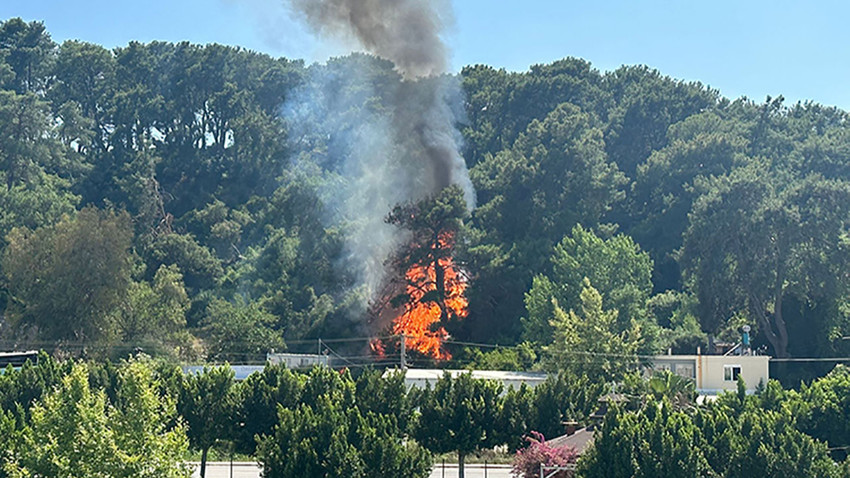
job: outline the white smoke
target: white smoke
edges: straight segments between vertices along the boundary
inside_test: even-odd
[[[385,223],[384,219],[395,204],[417,201],[455,183],[463,188],[468,208],[474,207],[475,196],[465,163],[460,154],[461,137],[455,126],[462,118],[462,93],[458,78],[446,74],[448,50],[441,35],[451,18],[448,3],[420,0],[286,0],[285,5],[319,35],[349,42],[352,50],[363,49],[391,63],[364,55],[329,61],[327,65],[312,65],[307,88],[290,97],[285,109],[290,128],[290,138],[301,143],[293,146],[303,151],[311,136],[324,146],[310,152],[309,156],[340,177],[324,194],[326,205],[333,216],[332,224],[346,224],[347,266],[354,269],[368,299],[373,299],[383,281],[386,261],[403,239],[396,228]]]

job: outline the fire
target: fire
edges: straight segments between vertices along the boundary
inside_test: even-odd
[[[448,360],[452,356],[441,347],[448,334],[444,327],[436,325],[444,318],[465,318],[468,313],[468,302],[464,295],[468,284],[450,256],[436,259],[436,266],[432,260],[427,266],[415,265],[406,272],[406,293],[410,297],[402,313],[393,320],[392,328],[394,334],[406,336],[405,344],[408,349],[416,350],[425,355],[441,360]],[[453,241],[452,235],[444,232],[432,249],[436,250],[451,248]]]
[[[371,350],[373,355],[374,355],[380,359],[383,359],[386,355],[386,349],[383,343],[378,339],[374,339],[369,342],[369,346]]]

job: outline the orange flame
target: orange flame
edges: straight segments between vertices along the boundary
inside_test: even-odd
[[[374,339],[369,342],[369,346],[372,353],[374,355],[380,359],[383,359],[386,355],[386,350],[384,345],[380,339]]]
[[[433,262],[427,266],[415,265],[406,272],[406,292],[410,298],[403,313],[393,320],[393,333],[406,336],[405,343],[407,348],[418,351],[423,354],[441,360],[450,360],[451,354],[442,348],[444,340],[449,336],[444,327],[434,325],[440,322],[443,312],[440,303],[432,300],[423,301],[425,295],[438,290],[438,272]],[[440,300],[448,315],[458,318],[465,318],[468,314],[468,302],[464,295],[467,285],[465,278],[460,272],[451,257],[437,259],[437,263],[442,272],[444,296]],[[450,247],[453,241],[452,234],[442,233],[434,249]]]

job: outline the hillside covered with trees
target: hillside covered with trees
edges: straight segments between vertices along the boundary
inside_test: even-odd
[[[351,189],[346,170],[347,136],[359,134],[364,113],[393,122],[392,96],[437,79],[405,80],[388,61],[358,53],[314,65],[216,44],[133,43],[111,50],[78,40],[55,44],[43,24],[12,19],[0,23],[0,348],[39,348],[67,355],[125,356],[134,350],[189,360],[261,362],[268,350],[314,351],[316,340],[379,335],[369,324],[368,303],[345,239],[364,227],[335,209],[330,194]],[[601,73],[583,59],[568,58],[517,73],[476,64],[445,80],[461,82],[459,121],[465,159],[477,197],[476,208],[452,215],[454,260],[463,272],[469,309],[461,315],[442,313],[456,364],[514,368],[564,364],[573,352],[655,353],[666,349],[691,353],[711,336],[730,340],[744,323],[754,327],[755,345],[778,357],[847,355],[848,316],[850,189],[850,126],[843,110],[812,103],[786,105],[781,98],[730,100],[702,84],[681,82],[641,65]],[[464,347],[463,342],[507,345],[490,353]],[[422,204],[458,204],[460,191]],[[307,111],[293,98],[317,98]],[[362,355],[366,342],[351,345],[351,355]]]

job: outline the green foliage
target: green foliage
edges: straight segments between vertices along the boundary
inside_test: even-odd
[[[714,105],[718,95],[716,91],[706,88],[698,83],[687,83],[662,76],[659,72],[645,66],[625,66],[605,75],[604,82],[606,88],[612,93],[615,106],[608,111],[608,125],[605,136],[606,150],[611,160],[627,175],[632,176],[637,167],[655,150],[659,149],[666,144],[668,127]]]
[[[78,343],[112,344],[115,356],[138,340],[147,351],[182,355],[205,346],[193,337],[216,296],[257,313],[268,339],[283,335],[291,344],[307,337],[337,337],[362,329],[364,297],[344,241],[364,226],[327,199],[349,187],[350,138],[365,135],[364,124],[397,123],[418,113],[393,109],[398,94],[415,95],[431,81],[405,82],[387,60],[357,53],[306,68],[303,61],[271,57],[236,47],[163,42],[133,43],[112,49],[81,41],[53,42],[43,24],[15,18],[0,22],[0,204],[0,246],[4,247],[0,296],[4,339],[46,343],[64,353],[78,353]],[[752,325],[754,346],[770,344],[774,355],[814,356],[846,353],[849,345],[837,340],[848,329],[846,269],[850,165],[850,116],[840,109],[807,102],[786,106],[783,97],[729,101],[702,84],[678,81],[646,66],[627,66],[604,74],[582,59],[566,58],[515,73],[485,65],[465,67],[459,77],[466,99],[457,103],[463,147],[479,206],[470,212],[448,191],[411,219],[405,206],[393,218],[403,229],[422,232],[411,250],[386,251],[404,265],[450,252],[421,247],[436,224],[456,234],[453,253],[468,282],[469,316],[447,325],[455,340],[513,345],[528,340],[545,346],[551,338],[556,299],[564,313],[581,309],[582,280],[587,276],[608,310],[617,310],[618,334],[640,323],[642,354],[666,348],[689,353],[712,337],[731,333],[741,320]],[[97,261],[75,253],[82,263],[33,259],[75,223],[74,234],[95,245],[101,227],[81,227],[75,213],[93,208],[124,211],[121,239],[124,257],[136,251],[147,266],[132,276],[108,260],[112,273],[92,270]],[[188,299],[164,299],[160,308],[155,275],[164,267],[177,266]],[[471,359],[493,367],[527,366],[527,359],[505,351]],[[69,277],[78,278],[92,295],[86,301]],[[399,188],[416,187],[420,178],[410,176]],[[363,190],[376,207],[390,207]]]
[[[738,420],[737,431],[741,434],[734,453],[727,465],[724,476],[737,477],[752,476],[753,473],[763,473],[767,476],[805,476],[809,477],[824,476],[838,476],[838,469],[828,456],[825,445],[794,429],[793,418],[786,414],[769,411],[752,410],[744,412]],[[721,464],[713,464],[719,468]]]
[[[850,446],[850,427],[846,418],[850,412],[850,374],[845,366],[838,365],[829,375],[808,385],[803,385],[798,396],[791,394],[790,399],[786,400],[791,408],[798,414],[798,425],[801,431],[817,439],[828,443],[830,447],[838,448]]]
[[[5,52],[5,62],[10,68],[12,74],[7,76],[8,81],[3,86],[20,94],[28,92],[43,92],[47,84],[52,65],[52,55],[55,45],[42,22],[33,21],[28,23],[19,18],[13,18],[0,23],[0,46]]]
[[[527,318],[523,320],[526,337],[542,344],[549,344],[553,331],[549,323],[555,316],[556,304],[564,310],[578,310],[582,305],[581,295],[587,279],[600,294],[607,307],[618,311],[616,330],[627,330],[630,326],[630,321],[641,323],[646,319],[646,304],[652,289],[651,277],[652,263],[647,253],[641,251],[630,237],[620,234],[606,240],[599,237],[593,232],[576,224],[569,236],[565,237],[554,249],[552,257],[553,270],[549,277],[539,276],[535,278],[531,290],[526,294]]]
[[[170,398],[163,401],[154,392],[155,387],[149,366],[142,362],[133,362],[124,366],[121,372],[122,385],[120,389],[118,405],[109,404],[103,391],[90,390],[85,365],[76,365],[55,391],[33,406],[29,423],[20,433],[20,441],[14,447],[14,459],[6,463],[5,468],[11,477],[33,477],[42,476],[65,477],[90,476],[115,477],[188,477],[191,471],[180,462],[188,444],[182,427],[173,427],[174,403]]]
[[[15,229],[10,233],[2,261],[2,269],[6,278],[11,299],[7,318],[19,329],[31,328],[44,337],[56,341],[68,341],[78,351],[84,346],[110,342],[115,333],[114,319],[116,310],[130,283],[130,244],[132,232],[127,214],[86,208],[72,218],[65,218],[54,226],[46,226],[35,230]],[[57,316],[64,319],[60,322],[56,321]]]
[[[411,422],[413,410],[401,374],[383,377],[377,372],[366,371],[355,381],[346,373],[341,374],[323,367],[316,367],[307,374],[289,372],[281,367],[267,367],[262,374],[254,375],[240,385],[242,396],[239,419],[244,421],[246,437],[250,428],[258,442],[257,456],[264,469],[264,476],[336,476],[402,476],[416,477],[425,476],[430,472],[431,455],[407,435],[406,430]]]
[[[37,365],[28,360],[18,371],[9,367],[0,374],[0,409],[12,413],[19,422],[24,422],[29,416],[29,411],[34,403],[40,400],[55,387],[60,383],[64,376],[68,374],[72,364],[68,362],[60,363],[51,358],[46,353],[40,352]]]
[[[233,303],[220,299],[213,299],[207,307],[206,316],[202,323],[201,335],[205,337],[208,349],[206,354],[209,360],[215,361],[252,362],[264,361],[267,353],[274,349],[281,350],[286,348],[281,333],[272,328],[277,319],[256,303],[247,303],[240,297]]]
[[[677,354],[693,354],[698,347],[707,350],[707,338],[705,333],[701,330],[696,311],[696,299],[690,294],[674,291],[666,291],[650,298],[647,302],[647,308],[648,312],[660,329],[658,349],[668,349]]]
[[[187,476],[187,467],[181,463],[189,444],[186,434],[186,428],[177,421],[176,396],[159,394],[161,385],[158,381],[150,361],[142,359],[134,359],[121,365],[118,372],[118,385],[114,409],[109,415],[110,425],[115,432],[116,444],[125,469],[122,476],[153,477],[174,477]]]
[[[216,282],[223,274],[223,269],[219,260],[206,248],[197,243],[190,235],[180,234],[167,234],[155,238],[147,247],[145,254],[149,270],[157,271],[160,265],[177,265],[183,274],[187,287],[194,291],[212,288]]]
[[[420,416],[415,435],[424,446],[435,453],[457,452],[460,467],[462,470],[465,456],[479,449],[498,445],[499,433],[497,420],[502,406],[501,385],[490,381],[474,379],[467,373],[454,378],[447,374],[437,381],[433,389],[429,387],[425,389],[420,398]]]
[[[232,433],[235,401],[234,372],[228,367],[216,367],[209,369],[205,367],[202,373],[189,374],[182,377],[179,383],[177,402],[177,410],[187,425],[187,436],[192,447],[202,451],[201,466],[201,477],[205,476],[205,468],[208,451],[217,441],[229,438]]]
[[[487,351],[483,351],[479,348],[469,347],[465,349],[459,354],[455,356],[455,362],[464,363],[468,363],[467,367],[472,369],[485,370],[526,371],[530,370],[536,365],[538,358],[535,348],[530,342],[523,342],[514,347],[501,347]]]
[[[12,462],[14,458],[14,451],[20,435],[15,425],[15,420],[12,414],[4,411],[0,409],[0,477],[6,478],[8,475],[4,468],[6,463]]]
[[[309,235],[310,241],[302,240],[299,235],[292,234],[283,229],[268,231],[266,242],[260,246],[247,251],[240,267],[232,272],[226,279],[224,289],[227,293],[239,294],[249,283],[263,309],[275,316],[275,328],[283,333],[286,338],[297,340],[306,336],[318,334],[326,325],[326,320],[337,308],[333,295],[326,292],[326,287],[333,282],[329,277],[333,272],[327,248],[333,247],[326,244],[312,244],[313,232]],[[316,241],[327,241],[328,237],[317,231]]]
[[[638,412],[609,411],[595,445],[581,461],[582,476],[707,476],[740,477],[762,474],[766,476],[795,476],[818,477],[844,476],[841,470],[828,456],[826,445],[803,432],[800,427],[798,407],[807,407],[795,392],[783,391],[776,382],[771,382],[756,396],[728,392],[712,405],[694,409],[689,412],[675,410],[666,397],[660,404],[651,400]]]
[[[576,375],[563,371],[548,378],[546,382],[537,386],[534,390],[532,412],[528,419],[528,426],[522,434],[526,434],[533,430],[551,438],[561,435],[563,431],[562,422],[567,421],[586,422],[588,418],[598,407],[598,400],[608,389],[608,385],[596,377],[585,375]]]
[[[281,365],[277,366],[267,365],[262,372],[253,374],[237,385],[236,390],[237,397],[236,416],[234,420],[234,443],[237,452],[253,455],[256,451],[257,441],[263,437],[273,435],[274,426],[277,422],[278,407],[294,409],[301,403],[302,393],[307,377],[302,374],[292,372]]]
[[[638,166],[630,200],[630,234],[651,253],[656,263],[665,265],[666,269],[658,270],[664,276],[655,278],[657,290],[680,287],[679,268],[672,253],[682,246],[682,236],[688,224],[688,216],[699,193],[694,187],[695,183],[712,176],[720,176],[745,163],[746,141],[740,133],[725,130],[733,128],[734,121],[722,121],[714,111],[693,116],[671,127],[667,134],[669,145],[652,153],[646,161]]]
[[[76,205],[80,198],[69,191],[67,181],[53,175],[39,174],[26,184],[15,185],[10,188],[0,188],[0,233],[4,234],[0,244],[6,244],[6,237],[15,227],[25,227],[31,229],[52,225],[59,221],[62,217],[73,214]],[[7,178],[6,172],[0,172],[0,180]]]
[[[515,450],[524,445],[523,437],[534,429],[532,423],[535,417],[535,399],[537,395],[536,391],[523,384],[517,389],[510,387],[504,395],[502,404],[497,419],[499,426],[495,432],[499,443],[508,445],[510,450]]]
[[[672,411],[668,403],[658,404],[651,402],[641,414],[630,414],[612,410],[606,416],[601,435],[587,455],[582,458],[580,467],[583,477],[652,477],[656,476],[679,477],[710,476],[710,469],[702,451],[703,444],[699,430],[689,415],[682,412]]]
[[[323,477],[343,476],[358,477],[378,476],[425,477],[430,473],[430,455],[413,441],[404,441],[399,434],[396,423],[391,417],[372,413],[361,414],[357,407],[350,408],[326,395],[321,395],[313,405],[304,404],[295,409],[279,408],[279,422],[273,435],[262,440],[258,450],[258,458],[263,467],[263,476],[275,478],[308,476]]]
[[[153,348],[151,352],[170,345],[173,354],[178,354],[179,348],[189,342],[185,336],[186,319],[185,315],[189,306],[189,299],[184,287],[181,274],[176,265],[161,266],[154,276],[152,285],[146,282],[132,282],[129,288],[125,305],[115,319],[119,335],[125,344],[135,344],[140,347]]]
[[[362,413],[372,413],[392,417],[401,431],[410,433],[413,424],[413,417],[416,404],[409,395],[404,380],[404,374],[399,372],[386,375],[379,371],[366,370],[358,377],[355,383],[355,399],[358,407]]]
[[[596,126],[594,118],[573,105],[565,103],[554,110],[542,121],[533,121],[510,149],[488,159],[476,166],[470,173],[477,187],[481,207],[479,212],[480,220],[503,240],[532,239],[554,241],[562,237],[577,223],[596,224],[613,203],[623,198],[619,190],[625,179],[613,164],[607,162],[603,147],[602,134]]]
[[[554,334],[552,343],[545,348],[549,357],[548,361],[550,369],[567,370],[599,377],[617,378],[636,365],[636,355],[639,349],[641,340],[641,329],[635,321],[630,321],[627,329],[618,328],[618,310],[603,310],[601,294],[592,287],[589,280],[584,278],[584,288],[580,295],[580,310],[565,312],[554,298],[554,316],[551,322]]]
[[[774,354],[783,357],[788,355],[789,335],[783,312],[785,297],[792,296],[830,302],[847,286],[835,273],[850,257],[842,244],[850,215],[846,208],[850,188],[844,181],[826,180],[813,174],[788,186],[764,163],[754,163],[727,176],[703,183],[706,192],[695,204],[682,251],[685,272],[700,300],[700,316],[704,329],[715,329],[736,312],[747,312],[773,347]]]
[[[650,391],[656,400],[667,399],[674,407],[681,408],[686,408],[692,406],[696,401],[697,395],[694,382],[668,370],[654,372],[648,383]]]

